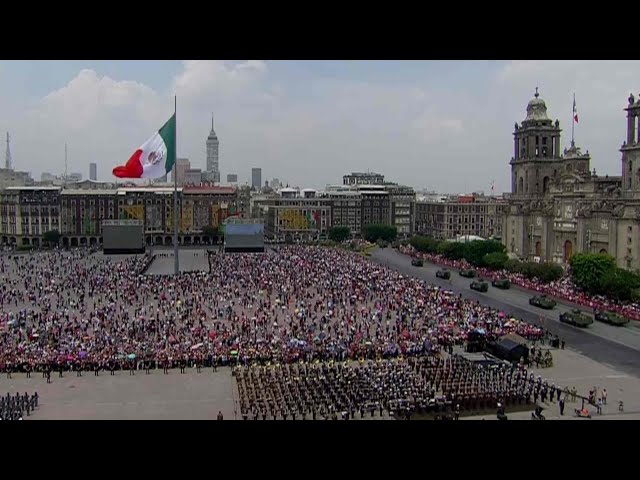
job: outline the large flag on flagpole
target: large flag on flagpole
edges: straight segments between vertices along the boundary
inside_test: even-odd
[[[576,105],[575,99],[575,95],[574,94],[573,105],[573,119],[575,123],[578,123],[578,117]]]
[[[176,117],[175,113],[160,129],[136,150],[124,166],[118,166],[113,169],[113,175],[120,178],[142,178],[153,179],[162,177],[172,171],[175,161],[175,143]]]

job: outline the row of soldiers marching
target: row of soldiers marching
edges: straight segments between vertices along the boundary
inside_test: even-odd
[[[13,396],[8,393],[4,396],[0,397],[0,420],[22,420],[24,415],[29,416],[38,406],[38,394],[37,392],[31,395],[24,393],[24,395],[17,393]]]

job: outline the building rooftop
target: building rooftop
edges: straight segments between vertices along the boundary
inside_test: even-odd
[[[202,193],[225,194],[231,194],[236,192],[236,187],[232,185],[220,185],[216,186],[202,185],[195,185],[191,186],[184,187],[184,193]]]
[[[549,120],[547,113],[547,108],[544,100],[540,99],[539,96],[538,90],[536,87],[536,91],[533,99],[528,103],[527,108],[527,116],[525,121],[538,121]]]
[[[344,176],[355,176],[359,177],[370,176],[381,176],[383,175],[375,172],[353,172]]]
[[[119,190],[113,189],[75,189],[71,188],[71,189],[68,188],[61,191],[61,195],[91,195],[98,196],[102,195],[107,196],[117,194]]]
[[[20,190],[35,191],[48,190],[53,191],[57,190],[61,190],[63,188],[60,186],[9,186],[4,189],[13,191]]]
[[[129,192],[134,193],[140,193],[149,192],[161,194],[172,194],[175,188],[171,187],[155,187],[122,187],[117,189],[117,195],[123,195]],[[182,187],[178,187],[176,191],[180,192],[184,189]]]

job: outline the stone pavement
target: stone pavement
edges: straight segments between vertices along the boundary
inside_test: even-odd
[[[213,373],[211,369],[204,369],[198,375],[192,367],[183,375],[176,368],[166,375],[160,370],[152,370],[150,375],[145,375],[143,371],[137,371],[135,377],[121,371],[112,376],[102,371],[97,379],[92,372],[85,372],[79,379],[74,372],[66,372],[63,379],[59,379],[56,372],[52,373],[52,384],[46,384],[40,373],[33,373],[31,379],[27,379],[24,374],[14,374],[12,379],[0,378],[0,395],[38,392],[41,405],[29,419],[215,419],[218,411],[222,411],[225,419],[234,419],[234,406],[238,393],[230,368],[224,367]],[[600,416],[596,414],[594,406],[590,408],[594,420],[640,419],[640,380],[633,376],[621,374],[608,366],[600,364],[572,350],[552,350],[554,358],[554,367],[547,369],[532,369],[533,373],[547,379],[550,383],[577,388],[579,393],[586,395],[590,387],[607,388],[608,402]],[[582,405],[578,403],[566,402],[564,416],[560,416],[557,402],[548,403],[543,415],[548,419],[579,420],[574,415],[574,409]],[[530,420],[531,411],[511,413],[507,410],[508,419]],[[495,414],[482,416],[461,418],[465,420],[496,419]],[[625,412],[618,412],[618,402],[622,398]]]
[[[77,377],[75,372],[66,372],[61,380],[55,371],[51,377],[52,384],[47,384],[40,373],[33,373],[31,379],[27,379],[24,374],[14,374],[12,379],[0,378],[0,394],[31,393],[39,392],[39,408],[27,420],[69,420],[92,419],[105,420],[122,419],[159,420],[182,419],[216,419],[218,411],[222,411],[225,420],[234,419],[234,401],[237,397],[237,390],[229,368],[220,368],[214,373],[210,367],[197,374],[194,368],[181,375],[177,368],[164,375],[161,370],[151,370],[151,375],[145,375],[143,371],[137,371],[135,376],[130,376],[127,371],[118,371],[114,377],[102,371],[97,379],[92,372],[84,372],[82,377]]]
[[[202,271],[209,272],[209,264],[206,250],[202,249],[193,249],[183,250],[179,250],[180,272]],[[170,249],[155,249],[154,253],[157,255],[146,273],[153,275],[166,275],[174,273],[174,252]]]

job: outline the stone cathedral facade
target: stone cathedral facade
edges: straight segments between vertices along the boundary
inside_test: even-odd
[[[640,151],[640,101],[630,94],[627,107],[627,136],[621,147],[620,176],[601,176],[591,169],[588,149],[584,154],[572,141],[571,147],[560,151],[561,128],[558,120],[553,121],[548,117],[546,105],[537,92],[529,103],[525,120],[514,126],[514,154],[511,160],[511,193],[507,195],[508,203],[503,220],[503,240],[508,252],[527,260],[552,262],[566,264],[572,255],[579,252],[605,252],[615,257],[618,266],[633,270],[640,270]]]

